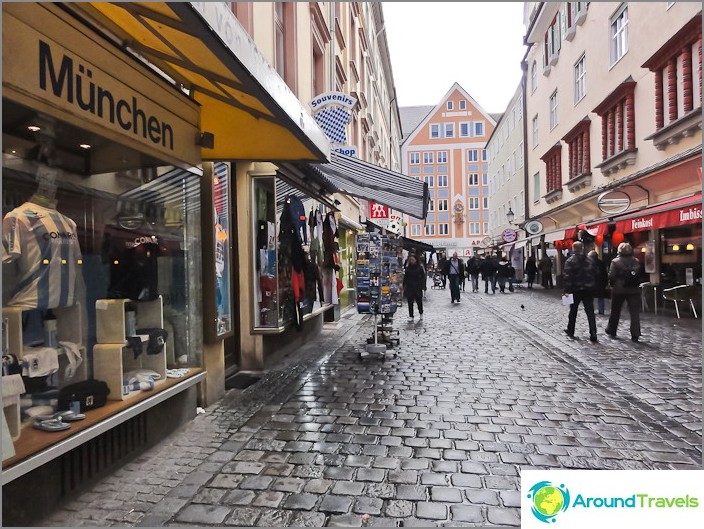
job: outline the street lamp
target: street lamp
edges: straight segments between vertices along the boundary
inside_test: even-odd
[[[509,209],[507,213],[506,214],[507,219],[509,224],[512,225],[515,218],[515,215],[510,206],[509,205]]]

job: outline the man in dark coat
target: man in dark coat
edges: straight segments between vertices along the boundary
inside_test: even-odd
[[[457,252],[454,252],[452,258],[448,261],[447,268],[447,273],[449,277],[452,302],[460,303],[460,284],[461,280],[464,276],[464,262],[458,256]]]
[[[483,280],[485,284],[485,293],[489,294],[488,293],[489,285],[491,282],[492,290],[492,294],[495,294],[496,288],[496,273],[498,267],[492,256],[486,256],[482,261],[480,265],[480,269]]]
[[[588,255],[588,258],[592,260],[595,269],[596,279],[596,284],[594,292],[594,296],[597,300],[598,312],[599,315],[605,315],[605,305],[606,291],[608,284],[608,271],[606,266],[603,261],[599,258],[598,252],[595,250],[591,250]]]
[[[408,303],[409,319],[412,322],[414,318],[414,302],[417,304],[420,317],[421,320],[423,316],[423,292],[425,288],[426,278],[425,269],[419,264],[416,254],[410,254],[408,258],[408,264],[404,272],[403,285],[403,291]]]
[[[535,280],[536,275],[537,271],[537,266],[536,262],[535,257],[531,255],[526,261],[525,270],[527,277],[528,288],[531,289]]]
[[[618,246],[618,255],[611,263],[608,275],[612,290],[611,311],[606,331],[607,335],[616,338],[621,309],[624,302],[628,302],[630,317],[630,325],[631,341],[638,342],[641,334],[640,319],[640,296],[641,266],[639,261],[634,257],[632,245],[624,242]]]
[[[472,292],[478,292],[479,288],[478,284],[480,271],[480,260],[474,255],[468,259],[467,264],[467,272],[471,279],[472,288]]]
[[[564,290],[565,294],[572,294],[574,299],[569,311],[568,324],[565,332],[570,338],[574,338],[575,326],[579,304],[582,303],[588,320],[590,336],[590,341],[598,342],[596,320],[594,313],[593,294],[596,283],[596,277],[593,263],[584,253],[584,244],[577,240],[573,246],[574,254],[566,261],[563,274]]]
[[[442,278],[442,289],[446,288],[447,280],[447,267],[448,261],[444,255],[445,254],[440,254],[438,260],[437,269],[440,273]]]

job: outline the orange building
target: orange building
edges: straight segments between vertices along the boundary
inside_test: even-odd
[[[449,255],[456,251],[461,256],[469,256],[473,251],[482,247],[482,239],[489,235],[489,209],[488,158],[486,143],[493,130],[499,115],[490,115],[456,82],[435,107],[400,107],[404,139],[402,145],[402,163],[403,173],[428,183],[431,199],[429,212],[425,221],[409,217],[405,232],[406,236],[433,245],[436,249],[445,251]]]

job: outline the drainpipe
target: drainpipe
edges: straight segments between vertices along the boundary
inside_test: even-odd
[[[526,60],[530,47],[529,47],[521,62],[522,74],[521,87],[522,85],[522,104],[523,126],[523,155],[524,161],[523,165],[524,179],[524,187],[525,191],[524,196],[524,219],[532,218],[529,210],[530,204],[529,182],[528,159],[528,150],[527,146],[528,140],[527,121],[528,123],[527,108],[527,77],[528,65]],[[532,256],[533,250],[531,243],[530,253]]]

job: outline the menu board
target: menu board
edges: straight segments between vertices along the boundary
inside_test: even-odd
[[[356,273],[357,282],[356,287],[357,309],[359,313],[368,313],[393,314],[403,301],[401,293],[403,279],[402,240],[395,234],[383,235],[376,233],[359,233],[356,237],[357,260]]]

